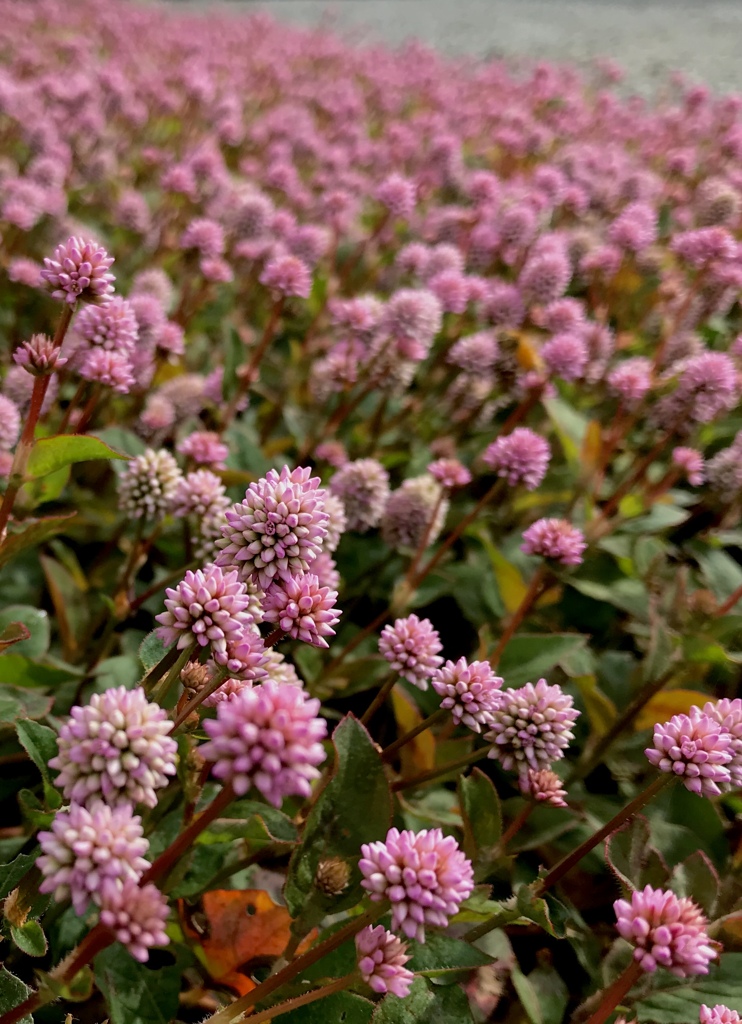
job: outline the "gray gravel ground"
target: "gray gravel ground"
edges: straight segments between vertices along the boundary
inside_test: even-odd
[[[225,6],[232,9],[268,10],[278,18],[304,25],[317,24],[322,18],[355,38],[381,38],[395,45],[413,36],[451,54],[519,56],[583,63],[597,56],[612,56],[625,68],[629,87],[651,94],[669,71],[679,69],[721,91],[742,90],[742,0],[234,0]]]

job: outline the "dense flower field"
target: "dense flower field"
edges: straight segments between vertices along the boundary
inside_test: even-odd
[[[742,96],[715,97],[677,77],[654,105],[618,94],[611,64],[582,79],[570,68],[447,61],[419,46],[356,48],[324,31],[292,31],[260,15],[188,13],[109,0],[0,0],[0,270],[3,280],[0,416],[0,778],[2,782],[0,1023],[73,1021],[131,1024],[262,1022],[599,1024],[613,1016],[658,1024],[735,1024],[742,999],[742,576]]]

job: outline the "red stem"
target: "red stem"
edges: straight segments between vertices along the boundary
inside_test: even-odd
[[[642,975],[644,971],[638,961],[633,960],[627,968],[604,992],[598,1007],[586,1024],[603,1024],[617,1006],[621,1004],[626,995]]]

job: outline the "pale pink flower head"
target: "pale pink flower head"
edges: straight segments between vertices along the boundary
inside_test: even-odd
[[[307,798],[311,795],[311,782],[319,777],[317,766],[325,760],[326,755],[322,743],[326,734],[326,721],[318,716],[320,705],[319,699],[308,697],[300,687],[283,684],[269,679],[259,685],[243,689],[231,698],[218,704],[216,720],[205,720],[204,728],[210,738],[199,749],[203,757],[213,763],[212,775],[226,783],[230,783],[238,796],[244,796],[253,785],[269,803],[279,807],[284,798],[291,795]]]
[[[381,536],[389,546],[400,551],[414,551],[422,544],[430,545],[439,537],[449,508],[449,502],[437,481],[429,473],[403,481],[400,487],[389,495],[385,506],[381,524]]]
[[[607,377],[607,383],[609,390],[619,397],[625,408],[630,409],[636,408],[641,402],[652,386],[652,368],[650,360],[640,357],[636,357],[625,360],[612,369]]]
[[[673,236],[670,247],[681,259],[695,269],[701,269],[706,267],[713,261],[730,262],[737,258],[738,244],[735,239],[725,227],[713,226],[682,232]]]
[[[408,219],[415,207],[417,190],[414,182],[395,172],[387,176],[376,188],[375,197],[394,217]]]
[[[176,642],[178,649],[184,649],[195,641],[202,647],[209,646],[215,661],[221,665],[227,664],[228,643],[240,640],[254,626],[254,619],[249,611],[250,597],[236,570],[223,572],[219,566],[212,564],[196,571],[188,570],[178,587],[166,589],[165,611],[154,617],[159,624],[157,634],[167,646]]]
[[[712,1008],[702,1003],[699,1012],[699,1018],[700,1024],[739,1024],[742,1019],[738,1012],[723,1004],[717,1004]]]
[[[191,459],[198,464],[210,466],[214,469],[226,469],[225,460],[229,453],[228,446],[222,442],[218,434],[211,431],[194,431],[181,441],[177,449],[179,453]]]
[[[95,303],[105,302],[113,292],[114,275],[109,270],[115,259],[109,256],[104,248],[91,241],[73,236],[56,248],[53,258],[44,258],[44,267],[40,272],[41,279],[54,297],[74,306],[78,299]]]
[[[511,487],[521,483],[529,490],[535,490],[544,478],[550,459],[550,450],[547,440],[528,428],[518,426],[511,433],[498,438],[488,446],[482,457],[486,466],[508,482]]]
[[[701,486],[705,480],[705,462],[702,453],[696,449],[680,446],[673,449],[672,456],[673,465],[682,471],[692,486]]]
[[[308,298],[312,285],[312,278],[310,270],[304,261],[295,256],[288,254],[279,254],[268,261],[259,278],[260,282],[278,296]]]
[[[469,373],[481,374],[493,368],[497,362],[500,355],[499,345],[492,331],[480,331],[473,334],[462,337],[452,345],[446,356],[447,362]]]
[[[119,477],[118,484],[119,508],[133,518],[161,519],[170,512],[177,484],[182,474],[173,456],[165,449],[156,450],[148,449],[142,454],[131,460]]]
[[[169,945],[165,927],[169,912],[167,899],[153,883],[141,887],[133,880],[127,877],[122,883],[106,877],[102,884],[100,895],[100,922],[112,931],[117,941],[121,943],[134,958],[143,963],[148,961],[150,948]]]
[[[176,770],[177,745],[170,735],[172,724],[163,708],[147,700],[142,688],[127,690],[123,686],[92,695],[88,705],[72,707],[69,718],[59,729],[58,753],[48,764],[60,772],[55,782],[70,802],[82,805],[99,800],[112,804],[124,802],[141,803],[150,808],[157,806],[156,790],[166,786]]]
[[[566,566],[576,566],[583,562],[583,554],[587,546],[582,532],[565,520],[554,518],[541,518],[524,531],[521,550],[530,555],[535,555],[558,562]]]
[[[135,384],[135,379],[132,373],[132,366],[129,358],[125,351],[112,351],[94,346],[85,356],[79,370],[80,376],[86,380],[109,387],[118,394],[128,394]]]
[[[536,323],[552,334],[568,333],[585,323],[585,309],[583,303],[573,298],[561,298],[550,303],[534,317]]]
[[[738,403],[740,390],[737,372],[733,361],[726,353],[707,351],[691,357],[684,361],[676,393],[672,397],[689,417],[701,423],[709,422],[717,416],[730,411]]]
[[[654,889],[648,885],[644,889],[633,892],[630,900],[617,900],[614,904],[619,934],[634,946],[634,958],[646,972],[651,973],[661,966],[680,978],[708,973],[709,964],[718,955],[707,934],[707,922],[702,912],[690,898],[677,896],[670,890]]]
[[[349,461],[347,452],[342,442],[332,441],[320,443],[316,448],[314,454],[315,458],[319,461],[325,461],[332,467],[337,469],[344,465]]]
[[[572,697],[565,693],[558,684],[550,685],[541,678],[535,685],[529,682],[520,688],[502,691],[502,698],[494,715],[495,721],[485,738],[494,745],[487,756],[499,760],[505,770],[516,770],[522,778],[531,770],[549,769],[552,763],[563,758],[573,736],[572,727],[580,712],[574,708]]]
[[[333,492],[326,492],[324,499],[324,509],[328,517],[327,532],[322,547],[322,553],[330,554],[336,550],[342,536],[347,528],[347,519],[343,502]]]
[[[376,459],[366,458],[344,463],[331,478],[328,486],[331,492],[339,497],[345,509],[348,530],[364,533],[380,523],[389,494],[389,473]]]
[[[497,676],[488,661],[468,661],[463,657],[456,662],[449,660],[434,672],[431,679],[431,685],[442,699],[440,708],[451,711],[454,722],[466,726],[476,733],[481,733],[482,727],[489,728],[494,724],[494,713],[500,704],[503,679]]]
[[[382,328],[395,342],[399,352],[404,358],[418,361],[425,358],[435,336],[440,330],[442,322],[442,309],[440,301],[431,291],[423,289],[401,289],[392,294],[382,316]]]
[[[20,435],[21,427],[21,419],[18,407],[11,399],[4,395],[0,395],[0,451],[9,451],[14,448]]]
[[[413,613],[405,618],[401,618],[383,628],[379,641],[379,651],[395,671],[422,690],[428,689],[428,681],[444,660],[438,655],[442,648],[439,635],[428,619],[421,619]]]
[[[569,258],[563,249],[557,247],[531,257],[526,261],[518,281],[518,287],[526,305],[536,304],[545,305],[561,298],[568,287],[572,274]]]
[[[717,718],[703,713],[699,708],[694,706],[688,713],[674,716],[667,722],[655,725],[652,747],[645,750],[648,760],[662,772],[671,773],[681,778],[686,788],[697,795],[710,797],[718,795],[731,783],[731,774],[728,766],[733,757],[732,738]]]
[[[522,792],[537,802],[547,803],[549,806],[563,808],[568,806],[564,798],[567,794],[558,775],[550,769],[542,769],[538,770],[530,769],[526,776],[520,776],[520,787]]]
[[[195,249],[203,258],[216,258],[222,255],[225,248],[224,230],[218,222],[207,218],[195,218],[187,226],[180,239],[181,249]]]
[[[415,975],[404,966],[410,958],[406,953],[406,946],[403,941],[386,930],[383,925],[373,926],[369,925],[355,936],[355,941],[359,970],[364,981],[375,992],[382,995],[389,992],[400,998],[407,997]]]
[[[280,472],[270,469],[265,477],[249,485],[243,501],[226,510],[217,565],[236,567],[243,578],[255,580],[264,591],[280,580],[288,581],[309,570],[311,562],[318,554],[326,537],[329,518],[324,509],[325,492],[318,477],[312,477],[309,467],[297,467],[291,470],[285,465]]]
[[[226,497],[226,489],[220,478],[209,470],[201,469],[187,474],[179,480],[173,497],[172,508],[172,514],[180,518],[189,515],[204,516],[209,510],[216,509],[225,510],[229,505],[229,501]]]
[[[734,790],[742,790],[742,699],[738,698],[732,699],[724,698],[714,702],[708,702],[704,705],[703,713],[719,723],[725,733],[729,736],[730,744],[729,748],[732,758],[726,766],[730,774],[730,788]]]
[[[234,677],[253,682],[261,680],[266,676],[265,666],[268,662],[268,657],[263,640],[254,625],[252,628],[241,633],[230,636],[227,641],[226,657],[214,658],[215,663],[223,665]],[[257,617],[254,613],[255,595],[249,593],[250,603],[249,611],[254,617],[255,622],[262,621],[264,611],[260,608]]]
[[[584,374],[588,361],[588,350],[585,340],[577,333],[561,333],[554,336],[544,343],[541,349],[541,355],[549,373],[569,382],[579,380]]]
[[[468,278],[458,270],[450,269],[440,271],[427,279],[426,284],[431,293],[436,296],[444,312],[459,314],[465,313],[469,301],[470,291]]]
[[[138,322],[131,303],[117,295],[102,305],[89,305],[80,310],[74,322],[74,332],[91,345],[98,346],[108,350],[114,350],[129,355],[133,352],[139,336]]]
[[[472,478],[468,469],[455,458],[441,458],[429,464],[427,468],[428,473],[446,490],[450,490],[468,485]]]
[[[390,828],[385,840],[362,845],[359,868],[363,876],[362,885],[369,893],[372,901],[390,900],[392,907],[392,928],[419,942],[425,942],[425,926],[446,927],[449,918],[457,913],[459,906],[472,892],[474,885],[472,866],[452,836],[444,836],[439,828],[417,832]]]
[[[140,816],[134,815],[130,804],[124,802],[114,807],[96,801],[88,808],[75,803],[56,812],[49,831],[41,831],[38,836],[42,852],[36,863],[43,876],[39,892],[52,893],[58,902],[70,897],[76,915],[84,914],[91,900],[100,904],[106,879],[119,886],[128,878],[136,883],[149,865],[144,856],[150,843],[144,838]]]
[[[328,648],[326,637],[334,635],[334,627],[340,619],[340,610],[336,608],[337,591],[321,585],[319,578],[311,572],[304,575],[279,579],[269,588],[263,602],[264,621],[273,623],[286,634],[316,647]]]

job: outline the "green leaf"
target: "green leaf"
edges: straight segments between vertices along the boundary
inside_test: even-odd
[[[349,992],[339,992],[326,997],[304,1007],[291,1011],[275,1019],[283,1024],[327,1024],[331,1022],[335,1024],[370,1024],[374,1010],[374,1003],[367,999]]]
[[[516,895],[516,901],[518,910],[523,917],[537,924],[553,937],[559,938],[563,936],[563,931],[552,918],[549,907],[546,900],[540,897],[534,897],[532,892],[528,886],[521,886]]]
[[[21,687],[39,688],[44,687],[55,687],[82,675],[83,670],[71,665],[51,663],[46,660],[42,661],[36,661],[19,654],[12,652],[4,654],[0,657],[0,683]]]
[[[710,966],[708,975],[686,979],[672,979],[667,975],[662,976],[659,984],[654,991],[637,1002],[633,1010],[641,1024],[677,1024],[690,1021],[697,1021],[701,1004],[713,1006],[720,1003],[734,1008],[742,1005],[742,953],[723,953],[719,964]]]
[[[387,995],[377,1006],[372,1018],[372,1024],[471,1024],[472,1018],[467,997],[459,985],[447,986],[431,986],[421,978],[416,978],[407,997],[401,999],[393,995]],[[328,1021],[335,1018],[326,1018],[324,1024]]]
[[[27,920],[23,926],[11,926],[11,938],[21,951],[32,957],[40,957],[45,955],[48,947],[46,936],[37,920]]]
[[[709,918],[713,919],[720,888],[720,881],[718,873],[708,857],[703,851],[697,850],[681,863],[676,864],[672,872],[670,883],[671,887],[678,895],[691,897],[703,910]]]
[[[176,959],[170,966],[148,966],[138,962],[116,942],[97,956],[94,961],[95,980],[105,999],[111,1024],[169,1024],[177,1016],[181,979],[181,965]]]
[[[89,435],[56,435],[51,437],[39,439],[34,445],[30,453],[26,469],[26,479],[35,479],[45,476],[71,464],[100,459],[129,460],[129,456],[115,450],[95,436]]]
[[[31,991],[22,981],[10,973],[3,966],[0,970],[0,1013],[4,1013],[18,1006]],[[29,1015],[25,1015],[18,1024],[33,1024],[33,1018]]]
[[[254,838],[265,836],[272,843],[292,844],[296,842],[298,834],[296,826],[290,818],[278,809],[250,800],[239,800],[232,804],[230,810],[230,817],[243,820],[246,824],[241,824],[241,835],[249,842],[251,838],[252,829],[256,829]]]
[[[93,431],[93,435],[118,452],[124,453],[128,456],[134,457],[144,453],[147,447],[144,441],[137,435],[131,431],[119,426],[113,426]]]
[[[478,768],[474,768],[469,776],[461,776],[458,783],[459,798],[464,825],[464,850],[475,867],[475,880],[479,881],[486,877],[498,856],[497,851],[502,832],[502,816],[499,798],[494,785],[490,778]]]
[[[50,629],[49,618],[46,612],[35,607],[23,605],[9,605],[0,612],[0,633],[13,623],[19,622],[27,627],[30,637],[15,644],[14,654],[20,654],[29,658],[36,658],[45,654],[48,650],[50,639]]]
[[[38,767],[45,782],[51,783],[48,764],[49,760],[57,755],[58,751],[57,736],[53,729],[31,720],[20,720],[17,725],[16,730],[19,741],[29,755],[34,764]]]
[[[4,728],[10,726],[19,720],[27,718],[38,719],[44,717],[51,710],[54,699],[34,690],[22,689],[6,685],[0,685],[0,722]]]
[[[143,640],[139,648],[139,657],[146,673],[152,670],[162,659],[170,648],[164,644],[155,631],[151,631]]]
[[[564,633],[566,634],[518,634],[508,644],[499,663],[498,672],[504,677],[506,685],[510,687],[517,687],[546,675],[558,664],[569,676],[578,676],[590,674],[592,666],[592,658],[587,647],[588,636],[580,634]]]
[[[0,653],[4,652],[7,648],[16,644],[30,639],[31,634],[27,627],[21,622],[15,622],[11,621],[2,631],[0,635]]]
[[[0,549],[0,568],[27,549],[36,547],[56,534],[62,531],[72,518],[76,516],[77,512],[70,512],[65,514],[37,519],[28,523],[22,531],[15,533],[10,533]]]
[[[560,398],[542,399],[542,404],[553,425],[563,449],[567,461],[577,467],[580,463],[580,455],[583,445],[588,423],[587,419],[570,405]]]
[[[516,966],[511,975],[511,979],[531,1024],[561,1024],[569,998],[569,990],[561,977],[553,968],[538,967],[525,976]]]
[[[586,596],[598,601],[604,602],[641,619],[646,619],[648,612],[648,596],[644,585],[639,579],[619,579],[607,584],[592,580],[577,578],[573,576],[568,579],[568,585]]]
[[[661,855],[652,843],[648,818],[641,815],[637,815],[625,825],[610,835],[605,844],[606,862],[628,892],[640,889],[647,885],[661,887],[666,885],[669,873],[669,869]]]
[[[301,842],[292,855],[284,895],[292,917],[298,917],[310,900],[318,920],[331,910],[335,912],[354,906],[362,895],[358,865],[361,844],[383,838],[386,834],[391,819],[392,805],[387,776],[378,751],[367,731],[352,715],[347,715],[336,728],[332,738],[335,751],[335,762],[331,778],[318,797],[308,817]],[[349,885],[341,895],[329,898],[315,889],[314,882],[319,861],[336,856],[345,861],[350,869]]]
[[[16,888],[27,873],[34,865],[38,851],[33,854],[20,853],[13,861],[6,864],[0,864],[0,899],[4,899]]]
[[[428,931],[425,944],[412,941],[408,944],[408,952],[412,956],[406,967],[415,973],[433,977],[453,972],[470,970],[491,963],[493,959],[488,954],[464,941]]]

